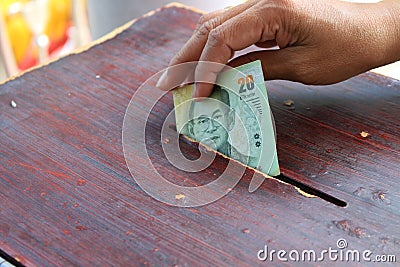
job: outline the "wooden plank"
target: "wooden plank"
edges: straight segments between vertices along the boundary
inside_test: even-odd
[[[349,206],[341,208],[317,198],[305,198],[292,187],[269,179],[252,195],[247,190],[253,171],[248,168],[239,184],[225,197],[209,205],[196,208],[178,208],[158,202],[144,192],[131,177],[123,156],[121,134],[124,113],[133,94],[146,79],[166,66],[169,60],[190,36],[200,15],[184,7],[170,6],[137,21],[115,37],[78,54],[69,56],[31,72],[0,86],[0,249],[27,266],[95,266],[99,265],[122,266],[140,265],[165,266],[253,266],[266,264],[257,259],[257,252],[266,245],[275,250],[337,249],[336,240],[346,238],[350,249],[371,250],[375,254],[398,254],[400,244],[399,207],[400,156],[399,115],[400,82],[370,73],[327,87],[315,87],[280,81],[268,82],[269,95],[277,126],[280,164],[288,175],[346,201]],[[166,116],[173,107],[172,94],[167,94],[156,106],[147,124],[146,133],[147,150],[157,169],[171,181],[191,185],[209,182],[224,171],[227,161],[219,156],[208,169],[200,173],[186,173],[168,165],[162,153],[160,130]],[[181,142],[182,150],[194,157],[199,154],[194,144]],[[138,163],[137,171],[150,178],[154,174],[151,170],[141,169]],[[282,104],[287,99],[295,100],[295,109],[290,109]],[[372,134],[365,139],[359,136],[362,130]],[[11,99],[18,103],[15,109],[9,105]],[[142,97],[151,97],[151,90]],[[276,259],[271,264],[283,264]],[[237,174],[241,167],[236,164]]]

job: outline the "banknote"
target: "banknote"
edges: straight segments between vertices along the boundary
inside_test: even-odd
[[[173,91],[177,131],[231,158],[271,176],[280,175],[276,145],[275,132],[261,65],[261,61],[255,61],[219,74],[212,93],[209,98],[199,101],[192,100],[193,85],[188,85]]]

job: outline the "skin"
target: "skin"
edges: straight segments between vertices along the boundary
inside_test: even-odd
[[[252,0],[229,9],[218,11],[202,16],[192,36],[185,45],[170,62],[170,66],[193,61],[211,61],[235,67],[258,59],[262,61],[265,80],[281,79],[316,85],[323,85],[336,83],[374,68],[400,60],[400,0],[390,0],[372,4],[349,3],[337,0]],[[221,70],[220,66],[211,67],[198,64],[194,72],[194,77],[213,81]],[[171,89],[171,81],[184,81],[187,76],[179,73],[165,72],[156,86],[165,90]],[[196,83],[193,97],[208,97],[214,87],[207,83]],[[262,48],[280,47],[279,49],[269,50],[261,49],[233,59],[234,53],[252,45]]]

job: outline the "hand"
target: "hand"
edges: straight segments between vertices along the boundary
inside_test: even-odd
[[[250,1],[227,10],[218,11],[202,16],[194,33],[187,43],[170,62],[170,66],[192,61],[208,61],[226,64],[234,56],[234,52],[253,45],[263,48],[279,47],[279,49],[252,52],[234,59],[228,65],[235,67],[258,59],[262,61],[264,76],[266,80],[277,79],[284,79],[309,84],[330,84],[339,82],[368,70],[400,59],[400,37],[399,2],[393,1],[371,4],[358,4],[332,0],[263,0],[261,1]],[[223,67],[205,68],[198,64],[194,76],[207,75],[208,79],[214,81]],[[197,82],[193,97],[204,97],[209,96],[213,88],[212,84]],[[168,91],[171,79],[185,79],[176,73],[167,73],[161,78],[157,86]]]

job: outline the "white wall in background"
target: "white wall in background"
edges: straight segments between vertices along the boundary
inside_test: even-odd
[[[96,39],[108,33],[119,26],[150,11],[172,2],[172,0],[88,0],[88,10],[89,22],[91,30],[92,38]],[[180,0],[179,2],[186,5],[195,7],[201,10],[208,12],[224,8],[228,6],[232,6],[244,2],[243,0]]]

